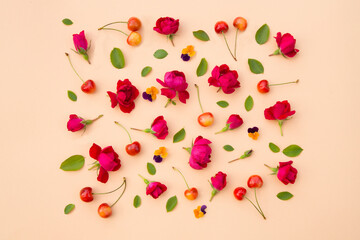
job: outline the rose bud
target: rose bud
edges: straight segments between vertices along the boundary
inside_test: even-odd
[[[139,173],[139,175],[144,181],[147,186],[146,189],[146,195],[150,195],[151,196],[155,199],[156,199],[163,193],[167,190],[167,187],[163,184],[159,182],[150,181],[146,179],[142,176]]]
[[[285,57],[289,57],[291,58],[295,56],[299,50],[295,48],[296,39],[294,39],[294,38],[291,34],[287,33],[283,35],[279,32],[278,32],[276,37],[274,37],[276,40],[278,47],[278,49],[272,54],[269,56],[278,55],[282,55]]]
[[[211,141],[202,137],[203,136],[198,136],[195,140],[192,147],[186,148],[183,149],[187,150],[191,155],[189,161],[190,166],[194,169],[199,170],[207,167],[207,164],[212,161],[210,159],[212,150],[209,144],[211,144]]]
[[[87,52],[89,49],[87,39],[86,39],[84,31],[82,31],[78,34],[73,34],[73,40],[76,51],[75,52],[83,56],[83,57],[90,65],[89,57],[87,53]]]
[[[168,17],[161,17],[163,18],[159,18],[156,22],[156,26],[152,29],[160,34],[167,35],[167,38],[170,39],[171,42],[174,47],[173,38],[174,34],[178,31],[179,25],[179,19],[175,20],[174,18]]]
[[[276,174],[279,180],[286,185],[290,184],[288,183],[294,184],[298,173],[297,169],[293,167],[292,166],[293,161],[290,161],[286,162],[279,162],[279,166],[278,166],[275,168],[273,168],[265,164],[265,166],[269,168],[272,172],[273,171],[272,175],[274,175]]]
[[[264,110],[264,113],[265,119],[270,120],[277,120],[280,127],[281,135],[282,137],[283,135],[282,126],[285,119],[286,121],[288,117],[294,115],[295,113],[295,111],[291,111],[291,107],[287,100],[284,101],[280,102],[281,101],[277,101],[275,105]]]
[[[227,183],[226,178],[227,174],[224,173],[220,171],[213,177],[211,177],[211,182],[209,182],[213,190],[211,194],[210,202],[211,200],[212,202],[213,197],[226,186]]]
[[[71,114],[67,123],[67,127],[68,131],[75,132],[84,129],[86,129],[86,126],[91,124],[95,121],[101,118],[104,115],[100,115],[96,118],[92,120],[86,120],[80,117],[75,114]]]
[[[143,130],[135,128],[131,128],[132,130],[141,131],[146,133],[150,133],[156,137],[157,138],[162,140],[165,139],[168,134],[168,130],[167,123],[163,116],[158,116],[153,122],[151,126],[151,128],[148,128]]]
[[[226,131],[235,129],[239,127],[243,124],[243,119],[237,114],[232,114],[228,119],[226,123],[226,125],[221,131],[214,133],[217,134],[218,134]]]

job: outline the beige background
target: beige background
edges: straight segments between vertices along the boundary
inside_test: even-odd
[[[200,1],[69,1],[3,1],[0,12],[1,38],[0,42],[1,86],[1,194],[0,239],[265,239],[359,239],[359,170],[358,143],[360,114],[358,105],[360,84],[358,76],[359,60],[359,1],[353,1]],[[117,79],[129,78],[142,92],[149,86],[161,87],[155,80],[163,77],[164,73],[175,69],[185,72],[189,85],[190,99],[186,105],[180,104],[163,109],[166,98],[161,96],[154,103],[146,102],[140,96],[136,101],[136,109],[130,114],[124,114],[118,108],[112,109],[106,94],[107,90],[115,91]],[[79,154],[86,156],[86,164],[92,163],[87,151],[93,142],[103,147],[112,145],[119,154],[123,165],[119,172],[111,173],[109,182],[105,185],[97,182],[95,172],[87,170],[88,164],[80,172],[62,172],[59,168],[60,163],[70,155]],[[290,160],[281,153],[274,154],[266,147],[271,140],[282,148],[294,143],[304,147],[303,153],[293,161],[299,172],[296,184],[287,186],[282,184],[264,167],[264,163],[275,166],[277,162]],[[113,124],[114,119],[129,127],[146,128],[157,115],[164,115],[169,124],[170,134],[165,142],[139,132],[131,132],[133,138],[141,141],[143,149],[139,157],[128,157],[123,148],[129,141],[123,130]],[[74,64],[83,77],[93,79],[98,87],[96,94],[86,95],[80,91],[80,82],[71,70],[64,53],[72,48],[72,34],[84,30],[92,45],[90,53],[91,66],[70,51]],[[255,31],[264,23],[270,25],[272,37],[278,31],[291,33],[295,36],[300,53],[293,59],[266,56],[277,48],[273,38],[260,47],[254,40]],[[102,220],[97,213],[97,206],[103,202],[111,203],[117,198],[117,194],[97,198],[91,203],[82,203],[78,196],[81,187],[90,186],[97,192],[109,190],[119,185],[123,176],[128,177],[128,188],[124,196],[114,208],[112,218]],[[126,45],[126,38],[117,32],[100,32],[96,29],[107,22],[127,19],[131,16],[138,16],[144,25],[140,32],[144,41],[138,48]],[[188,165],[188,153],[180,148],[190,145],[192,139],[201,134],[213,141],[212,163],[203,171],[192,170]],[[241,87],[232,95],[217,93],[215,87],[207,87],[207,80],[213,67],[225,63],[238,71]],[[232,195],[233,188],[246,185],[247,178],[253,174],[261,174],[265,183],[257,196],[268,219],[264,221],[249,203],[236,201]],[[235,31],[231,23],[236,16],[244,16],[248,21],[248,29],[238,37],[238,62],[234,62],[227,51],[224,42],[212,29],[217,20],[226,20],[230,26],[228,38],[232,46]],[[263,109],[286,98],[297,112],[291,121],[284,123],[284,137],[280,137],[276,122],[264,120]],[[175,49],[165,38],[152,30],[157,17],[170,16],[180,19],[180,29],[174,40]],[[103,118],[89,127],[85,134],[67,132],[66,127],[67,118],[72,112],[89,119],[104,113]],[[215,115],[216,121],[212,128],[204,129],[197,124],[196,119],[200,112],[193,83],[199,84],[204,108]],[[220,169],[228,174],[228,186],[209,204],[210,187],[206,181]],[[157,200],[145,195],[145,185],[137,174],[166,183],[168,191]],[[162,164],[156,164],[158,173],[150,178],[146,170],[146,162],[151,162],[153,151],[161,145],[169,148],[169,156]],[[215,137],[214,132],[222,128],[227,116],[238,112],[246,122],[241,128]],[[301,79],[298,85],[272,88],[270,94],[262,95],[256,91],[257,81],[265,78],[273,83]],[[179,175],[171,170],[172,165],[182,170],[191,185],[199,189],[199,198],[191,203],[182,196],[185,186]],[[126,67],[120,70],[113,68],[109,60],[109,54],[113,47],[122,48],[126,59]],[[248,69],[247,58],[256,58],[265,65],[264,75],[254,75]],[[179,58],[181,49],[192,43],[198,53],[190,62],[184,62]],[[204,77],[197,78],[194,71],[203,56],[209,61],[209,71]],[[173,212],[165,213],[165,201],[176,193],[180,202]],[[251,147],[255,152],[251,158],[230,165],[226,162],[238,156]],[[208,205],[208,213],[203,219],[194,219],[193,209],[202,204]],[[191,32],[203,28],[212,40],[205,43],[195,39]],[[186,140],[172,145],[172,135],[183,127],[187,130]],[[247,127],[260,127],[260,139],[254,142],[246,135]],[[247,114],[242,104],[249,94],[253,96],[255,103],[254,109]],[[290,191],[296,196],[286,203],[277,199],[276,194],[281,191]],[[165,60],[154,59],[152,53],[161,47],[170,53]],[[76,210],[69,215],[63,215],[63,209],[67,203],[76,203]],[[71,102],[65,94],[69,88],[78,94],[78,102]],[[147,78],[140,77],[140,70],[147,65],[154,67]],[[142,206],[136,210],[132,205],[135,194],[142,196]],[[231,105],[223,110],[215,104],[217,100],[227,100]],[[221,148],[225,143],[235,146],[235,151],[228,153]],[[60,22],[65,17],[72,19],[75,25],[65,26]]]

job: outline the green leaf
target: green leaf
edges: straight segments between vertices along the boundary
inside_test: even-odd
[[[75,101],[73,102],[77,101],[77,95],[73,92],[69,90],[68,89],[67,95],[68,93],[68,98],[73,101]]]
[[[256,33],[255,38],[257,43],[261,45],[267,42],[270,34],[270,30],[267,24],[265,24],[261,26]]]
[[[85,161],[83,156],[81,155],[74,155],[63,161],[60,167],[60,169],[64,170],[65,171],[75,171],[80,170],[83,166]]]
[[[72,212],[75,207],[75,205],[73,204],[69,204],[65,207],[64,212],[66,214],[70,214],[68,213]]]
[[[67,18],[66,18],[62,20],[63,24],[68,25],[72,25],[73,24],[72,20],[71,20]]]
[[[183,127],[181,130],[176,133],[173,137],[173,143],[176,143],[181,141],[184,140],[184,139],[186,135],[185,129]]]
[[[244,106],[245,105],[246,112],[247,111],[248,111],[252,110],[254,103],[253,99],[250,95],[246,98],[245,102]]]
[[[264,73],[264,68],[263,66],[258,60],[254,59],[248,59],[248,64],[252,73],[259,74],[260,74]]]
[[[141,72],[141,76],[144,77],[148,75],[152,70],[152,67],[148,66],[147,66],[143,68]]]
[[[284,154],[289,157],[295,157],[299,155],[300,155],[300,154],[303,150],[300,146],[296,145],[290,145],[283,150],[283,154]]]
[[[223,149],[229,152],[233,151],[235,149],[230,145],[225,145],[224,144]]]
[[[207,72],[208,64],[206,59],[204,58],[202,58],[198,66],[196,73],[198,77],[202,76]]]
[[[280,150],[280,148],[276,145],[274,143],[270,142],[269,145],[270,150],[275,153],[278,153]]]
[[[293,196],[294,195],[289,192],[285,191],[286,192],[281,192],[277,194],[277,197],[281,200],[285,200],[283,201],[291,199]]]
[[[148,162],[147,165],[147,169],[149,174],[151,175],[155,175],[156,173],[156,169],[154,165],[152,163]]]
[[[139,195],[136,195],[133,201],[133,205],[136,209],[137,208],[141,205],[141,199]]]
[[[168,54],[164,49],[158,49],[153,55],[154,57],[158,59],[162,59],[166,57]]]
[[[197,30],[199,31],[193,31],[193,33],[194,37],[202,41],[209,41],[210,39],[208,35],[205,31],[201,30]]]
[[[114,48],[111,52],[110,56],[111,62],[114,67],[118,69],[120,69],[124,68],[125,64],[125,61],[124,56],[122,52],[119,48]]]
[[[224,108],[228,107],[229,105],[229,103],[225,101],[218,101],[216,104],[221,107]]]
[[[178,201],[177,202],[177,198],[176,195],[168,199],[167,203],[166,204],[166,208],[167,212],[169,212],[173,210],[176,206]]]

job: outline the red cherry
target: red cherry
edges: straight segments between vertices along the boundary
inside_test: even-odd
[[[110,206],[106,203],[103,203],[99,206],[98,211],[98,215],[99,213],[100,217],[105,218],[107,218],[111,216],[112,212],[112,210]]]
[[[91,202],[93,199],[92,188],[90,187],[84,187],[86,188],[82,188],[80,192],[80,197],[82,201],[87,202]]]
[[[85,93],[89,93],[89,94],[94,92],[96,90],[96,86],[94,81],[92,80],[88,80],[84,82],[81,86],[81,90]]]
[[[267,80],[261,80],[257,85],[257,90],[261,93],[265,93],[269,92],[270,88],[269,89],[269,84]]]
[[[249,177],[247,184],[249,188],[261,188],[263,184],[263,181],[261,177],[257,175],[253,175]]]
[[[187,199],[190,200],[195,200],[198,196],[198,190],[196,188],[193,188],[185,190],[184,194]]]
[[[132,31],[134,32],[131,32],[127,39],[127,43],[131,46],[136,46],[140,44],[141,42],[141,36],[138,32]]]
[[[213,114],[209,112],[206,112],[198,116],[198,122],[201,126],[206,127],[211,126],[213,124],[214,120]]]
[[[236,17],[238,18],[235,18],[233,22],[233,26],[237,28],[241,31],[244,31],[247,27],[247,20],[245,18],[241,17]]]
[[[142,24],[141,25],[141,21],[139,19],[135,17],[132,17],[128,19],[128,25],[127,25],[129,30],[132,31],[136,31],[140,29]]]
[[[235,188],[233,193],[235,198],[238,200],[243,200],[244,197],[246,193],[247,192],[245,188],[241,187],[236,187],[238,188]]]
[[[126,145],[126,148],[125,149],[128,154],[132,156],[136,155],[140,152],[141,148],[141,146],[139,142],[135,141],[130,144]]]
[[[228,27],[229,28],[227,23],[223,21],[218,21],[215,25],[215,32],[218,33],[218,34],[224,32],[222,33],[226,33],[228,31]]]

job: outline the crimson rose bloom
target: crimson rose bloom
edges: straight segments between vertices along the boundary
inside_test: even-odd
[[[212,202],[213,197],[226,186],[227,183],[226,178],[227,174],[224,173],[220,171],[213,177],[211,177],[211,182],[210,184],[213,190],[211,194],[210,202],[211,200]]]
[[[163,116],[158,116],[153,122],[151,126],[152,134],[159,139],[165,139],[168,134],[168,130],[167,123]]]
[[[193,146],[194,147],[188,149],[189,151],[191,150],[190,154],[191,154],[189,161],[190,166],[194,169],[199,170],[207,167],[207,163],[211,162],[210,158],[212,150],[209,144],[211,144],[211,141],[202,137],[203,136],[198,136],[195,140]]]
[[[84,57],[84,59],[90,63],[89,58],[87,53],[88,49],[88,43],[86,38],[85,35],[84,31],[82,31],[78,34],[73,34],[73,40],[76,51],[76,52]]]
[[[209,86],[213,86],[221,88],[218,90],[222,89],[225,94],[230,94],[234,92],[235,88],[239,88],[240,87],[240,83],[238,80],[238,74],[236,70],[230,70],[227,64],[222,64],[220,67],[216,65],[212,71],[212,75],[208,80]]]
[[[229,125],[229,129],[232,130],[239,127],[243,124],[243,119],[237,114],[231,114],[226,123]]]
[[[68,131],[75,132],[80,130],[84,128],[85,126],[85,124],[83,122],[84,119],[83,119],[75,114],[71,114],[67,123],[67,127]]]
[[[287,120],[288,117],[293,115],[295,114],[295,110],[291,111],[291,107],[287,100],[281,102],[279,101],[277,101],[275,105],[264,110],[264,115],[267,120],[277,120],[280,127],[281,132],[281,136],[283,136],[282,125],[284,120]]]
[[[285,57],[286,56],[291,58],[295,56],[299,50],[295,48],[296,39],[294,39],[294,38],[291,34],[287,33],[283,35],[279,32],[278,32],[276,37],[274,37],[276,40],[277,44],[279,48],[272,54],[270,56],[274,55],[278,55],[281,54]]]
[[[101,149],[101,147],[94,143],[90,149],[89,152],[90,156],[98,161],[94,166],[97,166],[99,169],[99,174],[97,178],[97,180],[103,183],[107,183],[109,176],[108,171],[117,171],[121,166],[120,160],[118,154],[113,150],[112,146],[105,147],[104,149]]]
[[[130,113],[135,107],[135,105],[134,100],[138,97],[139,93],[138,89],[127,79],[123,80],[125,81],[120,80],[118,81],[117,86],[117,92],[115,93],[109,91],[107,92],[110,98],[111,102],[111,107],[114,108],[119,104],[120,110],[125,113]]]
[[[289,183],[294,184],[298,173],[297,169],[291,166],[291,165],[293,162],[294,161],[289,161],[287,162],[279,162],[278,173],[277,171],[277,176],[280,181],[286,185]]]
[[[171,102],[173,102],[172,99],[175,98],[177,93],[178,93],[179,100],[183,103],[186,103],[186,100],[189,99],[189,94],[186,90],[188,86],[185,76],[183,72],[177,71],[175,71],[177,70],[165,73],[164,80],[164,82],[157,78],[157,82],[163,86],[164,88],[161,89],[161,95],[165,96],[169,99],[166,105],[166,106]]]
[[[167,35],[168,39],[170,39],[171,42],[174,47],[173,39],[173,35],[178,31],[179,25],[179,19],[175,20],[174,18],[168,17],[161,17],[163,18],[159,18],[156,22],[156,26],[152,29],[160,34]]]
[[[161,194],[167,190],[167,187],[163,184],[159,182],[151,182],[147,185],[146,190],[146,195],[150,195],[155,199],[157,199]]]

